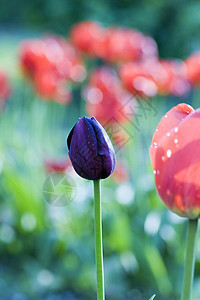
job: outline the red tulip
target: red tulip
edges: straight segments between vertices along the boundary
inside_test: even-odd
[[[67,168],[71,166],[71,164],[69,160],[70,159],[61,160],[57,161],[59,160],[54,160],[50,159],[52,160],[45,160],[44,163],[45,168],[48,173],[56,172],[57,173],[63,173],[65,172]]]
[[[37,72],[37,74],[34,79],[34,85],[36,89],[39,96],[40,97],[45,100],[51,100],[53,99],[58,102],[62,104],[62,103],[65,104],[70,102],[71,100],[71,93],[66,87],[66,81],[63,79],[57,79],[57,77],[53,71],[51,74],[50,70],[49,72]]]
[[[190,84],[186,77],[185,66],[185,65],[182,61],[172,60],[160,60],[159,63],[160,67],[160,71],[158,74],[157,83],[158,89],[158,93],[161,94],[171,94],[179,97],[184,95],[187,94],[190,89]]]
[[[186,68],[186,72],[188,80],[194,85],[199,85],[200,83],[200,52],[199,52],[192,54],[185,62]]]
[[[148,59],[137,62],[130,62],[123,65],[120,70],[120,77],[123,83],[127,90],[133,93],[137,93],[148,98],[148,97],[152,97],[157,94],[172,94],[177,96],[181,96],[187,93],[190,89],[190,85],[187,79],[186,80],[184,65],[182,62],[167,60]]]
[[[5,100],[10,96],[11,90],[9,82],[7,77],[5,73],[0,71],[0,102],[4,104]]]
[[[119,72],[121,80],[125,87],[128,91],[135,94],[135,93],[148,98],[156,95],[158,91],[157,83],[156,82],[156,78],[158,75],[158,70],[159,66],[157,61],[151,60],[146,61],[134,62],[129,62],[122,65]]]
[[[85,88],[84,92],[84,96],[87,101],[86,110],[89,115],[94,116],[103,124],[115,122],[128,122],[127,113],[127,103],[132,97],[128,92],[124,90],[119,79],[113,69],[108,67],[102,67],[93,71],[90,77],[89,81],[89,85]],[[130,112],[129,115],[130,118]]]
[[[105,55],[105,30],[99,23],[91,21],[85,21],[87,22],[82,22],[73,26],[70,33],[74,44],[77,48],[85,53],[85,54],[93,56],[102,57],[102,59]]]
[[[61,103],[68,103],[71,99],[70,91],[66,87],[66,83],[71,82],[80,82],[85,78],[86,72],[79,54],[71,44],[65,40],[55,36],[41,39],[29,40],[22,43],[20,50],[20,56],[22,69],[31,81],[40,97],[49,100],[53,99]]]
[[[119,161],[116,163],[116,167],[113,173],[113,180],[118,184],[128,181],[129,177],[128,170],[128,168],[124,161]]]
[[[86,54],[91,56],[98,57],[104,60],[111,62],[122,62],[131,61],[139,59],[148,57],[157,56],[157,46],[155,41],[151,37],[145,36],[141,33],[132,29],[115,27],[109,28],[103,28],[99,23],[91,21],[87,21],[74,25],[71,31],[71,35],[74,45],[80,50]]]
[[[152,38],[145,36],[141,33],[137,31],[131,29],[114,27],[106,30],[106,52],[105,50],[106,55],[104,58],[105,60],[113,62],[123,62],[134,61],[140,59],[157,56],[157,47],[156,43]]]
[[[171,109],[161,120],[153,136],[152,143],[150,147],[150,157],[155,176],[156,187],[159,195],[169,209],[182,216],[193,219],[199,217],[200,213],[200,130],[200,109],[195,110],[190,106],[186,104],[179,104]]]

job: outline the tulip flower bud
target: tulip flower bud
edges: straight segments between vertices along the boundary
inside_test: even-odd
[[[67,144],[69,151],[69,156],[71,160],[73,166],[76,172],[82,177],[86,179],[93,180],[97,180],[107,178],[114,170],[116,161],[115,152],[112,145],[110,140],[106,132],[99,122],[93,117],[91,118],[84,117],[79,119],[79,120],[72,129],[67,139]]]
[[[200,217],[200,129],[200,109],[195,110],[190,106],[186,104],[179,104],[171,109],[161,120],[153,136],[152,143],[150,147],[150,156],[155,176],[156,187],[159,195],[168,208],[181,216],[193,219]]]

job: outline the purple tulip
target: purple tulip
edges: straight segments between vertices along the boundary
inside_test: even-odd
[[[101,125],[94,117],[90,118],[85,117],[79,119],[79,120],[72,129],[67,139],[67,144],[69,151],[69,156],[71,160],[73,166],[76,172],[82,177],[91,180],[97,180],[106,178],[114,171],[116,160],[115,152],[113,148],[112,144],[105,130]]]

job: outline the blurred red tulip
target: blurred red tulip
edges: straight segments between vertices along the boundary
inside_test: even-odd
[[[120,70],[120,77],[124,85],[129,92],[135,93],[148,98],[156,95],[157,94],[172,94],[177,96],[181,96],[187,93],[190,89],[190,85],[185,75],[185,71],[184,64],[180,62],[170,60],[168,61],[153,59],[150,59],[132,63],[123,64]]]
[[[146,61],[134,62],[130,62],[125,64],[121,67],[119,72],[122,82],[127,90],[132,93],[141,95],[143,97],[148,97],[146,98],[152,97],[156,95],[158,91],[158,88],[156,82],[156,78],[154,78],[154,74],[158,76],[157,72],[158,66],[157,61],[152,60],[148,60]]]
[[[63,160],[45,160],[44,163],[45,168],[48,173],[56,172],[57,173],[63,173],[65,172],[67,168],[71,166],[71,163],[69,159],[65,159]]]
[[[149,58],[147,57],[157,56],[157,46],[155,41],[151,38],[145,36],[139,32],[131,29],[124,29],[115,27],[117,28],[111,28],[106,30],[106,55],[103,59],[113,62],[125,62],[132,61],[140,59]]]
[[[68,103],[71,99],[70,91],[66,87],[66,82],[80,82],[84,80],[86,75],[86,71],[81,59],[77,51],[70,43],[63,39],[58,37],[48,37],[43,39],[27,40],[21,44],[20,53],[21,64],[23,72],[25,73],[32,82],[36,89],[40,97],[49,100],[53,99],[62,103]]]
[[[102,67],[93,71],[90,77],[89,81],[89,85],[85,88],[83,93],[85,98],[87,102],[86,106],[86,110],[88,114],[97,118],[100,123],[105,124],[115,122],[128,122],[127,113],[127,102],[132,100],[134,101],[133,97],[127,92],[123,89],[120,81],[113,69],[108,67]],[[129,113],[129,119],[130,117],[130,111]]]
[[[182,216],[193,219],[199,217],[200,213],[200,183],[199,179],[200,175],[200,132],[198,129],[200,126],[200,109],[195,110],[190,106],[186,104],[179,104],[171,109],[161,120],[153,136],[152,143],[150,147],[150,157],[155,176],[156,187],[159,195],[169,209]]]
[[[161,69],[157,80],[158,92],[160,94],[171,94],[179,97],[185,95],[189,92],[190,88],[191,87],[189,82],[186,77],[186,74],[185,65],[182,61],[172,60],[160,60],[159,63],[162,70]]]
[[[192,54],[189,58],[185,60],[186,70],[186,75],[191,84],[195,86],[200,84],[200,52],[199,52]]]
[[[1,71],[0,72],[0,102],[3,103],[4,103],[6,99],[10,96],[11,92],[11,90],[9,82],[7,77],[5,73]]]
[[[98,57],[104,60],[111,62],[122,62],[131,61],[139,59],[148,57],[157,56],[157,46],[155,41],[150,37],[145,36],[141,33],[137,31],[130,29],[125,28],[125,29],[116,27],[110,28],[103,28],[99,23],[91,21],[87,21],[74,25],[71,31],[71,36],[75,46],[86,54],[91,56]]]
[[[118,160],[116,164],[115,170],[114,170],[113,174],[113,178],[116,183],[119,184],[123,182],[128,181],[129,177],[128,172],[128,168],[124,161]]]
[[[73,26],[70,33],[74,44],[77,48],[85,53],[85,54],[93,56],[101,57],[105,57],[105,43],[106,41],[105,30],[99,23],[91,21],[86,21],[80,23]]]

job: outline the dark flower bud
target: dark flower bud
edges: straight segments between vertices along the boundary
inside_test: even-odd
[[[72,129],[67,139],[67,144],[69,151],[69,156],[71,160],[73,166],[76,172],[82,177],[91,180],[97,180],[106,178],[114,171],[116,160],[115,152],[113,148],[112,144],[105,130],[101,125],[94,117],[90,118],[85,117],[79,119],[79,120]]]

